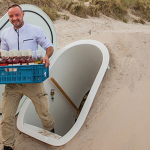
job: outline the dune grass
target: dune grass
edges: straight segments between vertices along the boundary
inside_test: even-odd
[[[39,7],[48,14],[48,15],[53,21],[59,18],[60,16],[58,12],[64,9],[67,10],[74,15],[84,18],[86,18],[88,15],[94,17],[99,17],[101,13],[102,14],[106,15],[106,16],[121,20],[125,22],[128,22],[128,13],[129,9],[130,11],[133,15],[140,17],[139,18],[138,20],[134,20],[134,22],[139,22],[144,24],[146,20],[150,22],[150,0],[3,0],[1,1],[5,3],[7,2],[11,3],[26,4],[31,4],[35,5]],[[84,4],[88,2],[88,6]]]
[[[52,20],[54,21],[60,17],[58,13],[59,9],[57,6],[57,4],[52,0],[2,0],[2,5],[4,4],[9,6],[10,5],[16,3],[20,5],[21,4],[30,4],[35,5],[39,7],[46,13],[47,13],[47,14],[51,19]]]
[[[55,2],[61,9],[65,9],[71,12],[71,13],[80,17],[86,18],[88,14],[89,15],[95,17],[99,17],[100,13],[101,13],[109,17],[113,17],[112,18],[121,20],[125,22],[127,22],[128,10],[131,10],[131,13],[139,17],[139,20],[135,20],[135,22],[139,22],[144,24],[144,20],[146,21],[150,21],[150,0],[80,0],[76,1],[70,0],[55,0]],[[89,2],[89,6],[87,7],[85,6],[85,2]]]

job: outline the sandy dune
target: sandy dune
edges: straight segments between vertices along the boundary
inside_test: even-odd
[[[109,51],[110,55],[110,69],[106,73],[97,93],[89,114],[83,126],[76,136],[67,144],[61,147],[54,147],[41,142],[22,133],[16,129],[16,145],[15,143],[16,150],[149,150],[150,148],[150,76],[150,23],[145,25],[129,23],[128,24],[102,16],[99,18],[90,18],[84,19],[71,15],[67,12],[63,12],[70,16],[70,20],[66,21],[61,19],[54,22],[54,25],[56,29],[58,38],[58,50],[70,43],[82,39],[92,39],[97,40],[105,44]],[[0,148],[3,146],[0,143]]]

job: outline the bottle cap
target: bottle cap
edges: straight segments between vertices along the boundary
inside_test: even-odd
[[[10,50],[9,52],[9,56],[12,57],[13,57],[13,50]]]
[[[21,57],[21,51],[18,51],[18,57]]]
[[[18,50],[17,52],[17,50],[13,50],[12,54],[13,52],[13,57],[16,57],[17,55]]]
[[[32,52],[31,49],[28,49],[27,52],[28,52],[28,56],[32,56]]]
[[[21,50],[21,55],[24,56],[25,56],[25,50]]]
[[[26,50],[25,52],[24,50],[25,56],[28,56],[28,51]]]
[[[19,51],[17,49],[15,52],[15,56],[19,57]]]
[[[4,57],[5,57],[5,53],[6,55],[5,50],[1,50],[1,56]]]
[[[8,58],[9,56],[9,51],[5,51],[5,57]]]
[[[8,51],[8,57],[11,57],[11,51]]]

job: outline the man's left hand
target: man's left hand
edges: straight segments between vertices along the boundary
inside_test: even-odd
[[[43,58],[43,63],[45,64],[45,68],[47,68],[50,64],[50,63],[49,59],[47,55],[46,54]]]

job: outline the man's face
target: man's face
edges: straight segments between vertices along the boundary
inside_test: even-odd
[[[15,29],[17,29],[21,27],[22,27],[24,22],[23,21],[24,12],[22,12],[20,8],[16,6],[17,7],[13,7],[8,10],[8,14],[10,22],[13,24]]]

